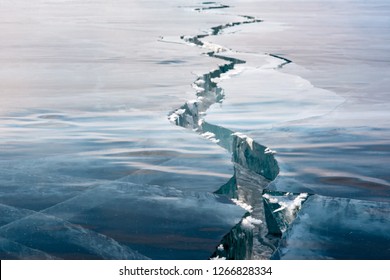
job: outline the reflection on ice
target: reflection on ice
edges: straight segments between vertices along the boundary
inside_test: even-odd
[[[59,258],[86,259],[146,259],[146,257],[133,250],[126,246],[121,245],[116,241],[109,237],[75,224],[70,223],[54,216],[40,213],[36,213],[10,223],[1,227],[0,230],[2,236],[8,239],[45,252]],[[0,253],[6,255],[7,251]]]
[[[133,2],[118,0],[115,5],[109,5],[104,1],[39,2],[31,5],[30,1],[4,2],[0,11],[0,29],[5,39],[0,42],[2,68],[0,72],[1,93],[0,118],[0,214],[1,258],[130,259],[150,258],[163,259],[207,259],[221,239],[241,218],[245,211],[226,199],[212,193],[229,180],[233,173],[229,154],[206,140],[171,125],[165,118],[167,113],[193,95],[190,85],[194,77],[192,73],[202,73],[218,66],[216,61],[200,55],[198,50],[187,50],[188,46],[176,44],[165,44],[157,39],[163,35],[169,37],[192,33],[194,26],[206,29],[210,23],[218,25],[234,17],[199,14],[181,9],[177,1],[166,3],[151,1]]]
[[[349,1],[332,6],[330,1],[305,1],[300,4],[265,0],[258,7],[246,2],[231,8],[233,12],[241,12],[250,8],[253,13],[264,19],[263,24],[246,26],[239,32],[211,38],[210,42],[235,49],[247,63],[239,75],[221,83],[226,95],[223,107],[212,107],[206,121],[248,134],[256,141],[278,151],[276,157],[281,168],[281,175],[273,185],[273,189],[290,192],[307,192],[330,196],[340,196],[365,200],[388,201],[390,188],[388,172],[389,152],[388,140],[390,135],[388,106],[389,68],[384,66],[389,59],[389,33],[383,32],[384,26],[388,25],[389,4],[382,0],[371,2]],[[294,61],[277,70],[277,57],[268,59],[263,55],[263,63],[259,57],[261,52],[283,56]],[[284,6],[283,11],[278,8],[281,2]]]
[[[348,25],[342,12],[325,1],[316,1],[302,5],[284,3],[289,8],[272,14],[275,0],[254,5],[249,1],[227,0],[228,4],[187,2],[185,8],[180,1],[116,1],[116,5],[109,5],[103,0],[87,3],[78,0],[57,2],[5,1],[0,12],[0,31],[4,38],[0,43],[0,84],[0,259],[207,259],[269,258],[276,251],[272,258],[290,259],[335,258],[389,258],[389,249],[382,244],[389,244],[388,101],[387,33],[378,31],[386,22],[388,5],[351,4]],[[170,122],[197,130],[201,137],[172,125],[164,119],[168,111]],[[269,19],[276,17],[279,21],[266,23],[272,30],[260,26],[262,15]],[[325,16],[326,27],[310,15]],[[369,39],[356,33],[370,29]],[[365,22],[367,29],[361,27],[359,22]],[[233,154],[233,167],[228,152]]]
[[[340,198],[332,198],[315,195],[308,198],[298,216],[284,236],[281,242],[281,246],[275,254],[273,258],[282,259],[388,259],[389,255],[390,233],[390,207],[389,203],[374,202]]]
[[[31,260],[47,260],[58,259],[50,255],[45,252],[30,248],[26,246],[16,242],[0,237],[0,255],[2,259],[8,259]]]
[[[139,259],[146,258],[132,249],[144,252],[147,256],[157,259],[169,259],[173,258],[184,259],[206,259],[213,251],[213,245],[221,238],[225,231],[236,224],[242,217],[244,210],[239,210],[227,201],[211,194],[194,192],[184,192],[174,188],[118,182],[110,183],[93,188],[78,195],[39,212],[15,210],[8,207],[3,207],[2,214],[3,224],[0,228],[0,234],[7,239],[47,253],[58,258],[95,259],[93,258],[114,259]]]

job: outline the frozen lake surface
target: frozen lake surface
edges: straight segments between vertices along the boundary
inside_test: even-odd
[[[390,161],[390,98],[390,4],[385,1],[314,1],[228,0],[220,3],[179,0],[166,2],[149,0],[137,1],[21,1],[0,2],[0,227],[0,259],[206,259],[217,256],[231,258],[320,259],[390,259],[390,181],[388,168]],[[263,200],[264,187],[272,194],[282,194],[282,198]],[[280,231],[271,230],[272,218],[284,223]],[[263,203],[276,205],[273,214],[268,213]],[[283,195],[292,199],[287,207]]]

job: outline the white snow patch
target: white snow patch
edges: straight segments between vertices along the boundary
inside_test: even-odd
[[[206,132],[202,134],[202,136],[208,139],[213,138],[216,136],[214,133],[210,132]]]
[[[217,256],[215,257],[209,259],[211,260],[226,260],[226,257],[222,257]]]
[[[205,80],[204,79],[200,79],[200,78],[193,83],[196,84],[198,86],[203,86],[205,84]]]
[[[242,139],[246,139],[247,137],[248,136],[244,134],[239,132],[234,132],[236,133],[231,134],[238,137]]]
[[[233,202],[237,205],[241,207],[246,210],[246,211],[251,212],[253,211],[252,206],[249,205],[242,201],[236,199],[232,199]]]
[[[210,140],[215,143],[217,143],[221,140],[217,139],[216,140],[216,135],[214,133],[210,132],[204,132],[206,133],[202,133],[201,136],[205,137],[206,139]]]
[[[264,151],[265,154],[276,154],[276,151],[272,150],[271,149],[267,147]]]
[[[203,43],[202,47],[206,48],[217,53],[220,52],[227,51],[227,49],[219,45],[212,43],[207,42],[203,42]]]
[[[257,219],[251,216],[249,216],[246,218],[250,223],[258,225],[262,224],[262,221],[259,219]]]
[[[242,139],[243,140],[245,140],[249,146],[252,151],[253,149],[253,144],[254,140],[250,137],[246,135],[239,132],[234,133],[231,135],[234,135]]]
[[[244,228],[252,230],[253,229],[257,226],[255,225],[259,225],[263,222],[261,220],[254,218],[250,216],[249,216],[242,220],[241,225]]]
[[[253,149],[253,139],[249,137],[248,138],[247,136],[246,141],[251,149],[252,151]]]
[[[193,82],[192,86],[195,90],[198,94],[199,93],[204,92],[204,88],[201,87],[194,83]]]
[[[186,110],[184,109],[178,109],[174,112],[178,115],[181,115],[185,113]]]
[[[176,113],[172,113],[168,118],[171,123],[176,123],[176,122],[179,117]]]
[[[176,123],[177,119],[182,115],[184,114],[186,110],[184,109],[177,109],[177,110],[169,115],[168,118],[171,123]]]
[[[270,201],[270,203],[277,203],[278,201],[278,199],[270,196],[269,194],[265,194],[262,196]]]
[[[286,214],[288,214],[292,219],[294,214],[294,213],[302,207],[302,203],[307,199],[308,195],[307,193],[303,193],[299,194],[296,198],[292,199],[291,198],[291,193],[286,193],[284,196],[280,197],[273,197],[267,194],[263,195],[263,197],[267,198],[272,203],[277,203],[281,206],[279,208],[273,211],[275,213],[284,210],[286,210]]]
[[[216,248],[220,251],[224,251],[224,248],[223,244],[221,244]]]

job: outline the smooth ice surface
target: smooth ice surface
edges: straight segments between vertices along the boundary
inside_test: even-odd
[[[225,1],[233,6],[228,13],[242,13],[250,10],[250,14],[265,21],[257,24],[235,27],[222,36],[213,36],[210,41],[234,50],[248,63],[238,66],[242,69],[239,74],[219,84],[225,89],[226,99],[220,107],[213,107],[206,118],[208,122],[250,135],[254,140],[274,150],[281,169],[280,175],[273,184],[273,189],[294,192],[306,192],[376,201],[390,201],[390,187],[388,167],[390,161],[390,149],[388,141],[390,137],[389,106],[390,71],[388,66],[390,59],[390,21],[388,16],[390,9],[388,1],[271,1]],[[264,54],[273,54],[290,59],[292,63],[268,56]]]
[[[281,242],[281,246],[273,258],[288,259],[388,259],[390,254],[390,203],[357,200],[340,198],[332,198],[315,195],[308,198],[291,227],[287,232]]]
[[[243,228],[235,227],[246,211],[214,191],[227,183],[233,174],[231,155],[216,144],[227,148],[244,173],[256,172],[273,181],[269,188],[280,191],[314,193],[304,205],[302,212],[286,231],[275,258],[389,258],[388,215],[390,193],[389,172],[389,67],[390,39],[389,4],[384,0],[316,1],[226,0],[216,9],[203,8],[209,4],[191,0],[157,1],[111,1],[7,0],[0,3],[0,234],[0,258],[31,259],[208,259],[220,246],[222,240],[232,242],[242,235]],[[170,124],[182,113],[184,103],[196,115],[195,102],[200,85],[190,85],[199,77],[221,66],[222,60],[204,54],[212,50],[241,61],[235,68],[213,81],[224,93],[223,98],[209,108],[201,126],[214,129],[201,135]],[[249,231],[261,231],[260,211],[262,188],[256,188],[261,180],[245,180],[238,178],[238,195],[246,198],[236,202],[252,210],[252,215],[241,222]],[[264,248],[260,240],[242,240],[235,244],[251,244],[259,256],[269,256],[272,247]],[[199,34],[204,34],[202,47],[185,40]],[[232,23],[252,18],[252,24],[238,25]],[[238,252],[238,256],[249,256],[243,245]],[[252,16],[265,21],[253,21]]]
[[[173,1],[166,3],[159,1],[1,1],[0,8],[0,153],[0,176],[1,258],[132,259],[144,258],[167,259],[207,259],[218,245],[221,239],[243,216],[244,210],[225,199],[212,194],[234,174],[228,153],[210,141],[169,123],[167,113],[194,96],[191,85],[197,74],[217,66],[218,62],[202,55],[200,50],[190,48],[186,45],[162,42],[162,36],[168,37],[194,33],[209,26],[221,24],[230,17],[199,14],[193,11],[196,1]]]
[[[328,196],[324,197],[316,195],[312,197],[284,236],[275,258],[290,259],[388,259],[390,255],[388,230],[390,225],[388,217],[390,193],[390,187],[388,167],[390,162],[388,139],[390,139],[389,91],[390,85],[388,64],[390,60],[389,5],[386,1],[274,1],[263,0],[254,5],[253,1],[240,1],[240,5],[233,5],[231,12],[242,12],[250,8],[251,15],[261,18],[265,22],[248,26],[240,26],[221,36],[210,38],[212,42],[235,50],[247,63],[240,66],[240,72],[229,80],[221,81],[220,86],[224,88],[226,97],[224,103],[209,110],[206,120],[211,123],[224,126],[234,131],[244,132],[258,142],[275,150],[280,169],[279,176],[271,184],[270,189],[291,192],[306,192]],[[281,60],[266,55],[273,54],[292,61]]]

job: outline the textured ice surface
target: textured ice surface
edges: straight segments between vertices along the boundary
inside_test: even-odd
[[[162,37],[179,36],[220,24],[235,17],[200,14],[193,11],[194,1],[175,1],[168,3],[157,1],[117,1],[110,3],[103,1],[2,1],[0,11],[0,32],[3,38],[0,43],[0,61],[3,66],[0,70],[0,176],[1,258],[135,259],[140,258],[175,259],[207,259],[225,234],[238,222],[245,212],[242,208],[212,193],[229,180],[233,173],[229,154],[208,140],[171,125],[166,119],[167,112],[194,96],[190,85],[198,73],[217,67],[218,62],[183,44],[163,43]]]
[[[241,220],[244,210],[238,211],[236,206],[212,194],[182,191],[171,187],[167,188],[161,186],[143,185],[121,182],[108,182],[83,193],[39,212],[25,211],[17,215],[11,211],[3,211],[3,219],[10,221],[0,227],[0,235],[10,240],[48,253],[59,258],[89,259],[93,258],[114,259],[140,259],[145,258],[140,252],[152,258],[159,259],[207,259],[214,249],[215,243],[225,232],[227,227],[232,227]]]
[[[265,20],[261,24],[235,27],[238,31],[210,38],[210,41],[233,49],[246,57],[247,67],[239,75],[220,83],[225,90],[226,100],[221,108],[213,107],[206,120],[217,125],[244,132],[260,143],[277,151],[276,157],[281,167],[280,177],[274,183],[273,189],[295,192],[308,192],[326,195],[381,201],[389,201],[390,189],[388,166],[390,155],[388,141],[390,137],[389,95],[387,90],[390,86],[388,65],[390,33],[385,31],[389,24],[389,2],[381,0],[366,1],[272,1],[264,0],[255,5],[250,1],[244,1],[232,6],[229,12],[240,13],[250,10],[252,15]],[[258,57],[265,53],[275,54],[293,61],[278,69],[269,68]],[[267,64],[276,67],[275,63]],[[271,60],[278,61],[274,56]],[[225,1],[229,4],[235,1]]]
[[[281,245],[274,257],[282,259],[388,259],[390,254],[390,203],[366,201],[340,198],[332,198],[315,195],[308,198],[291,227],[286,233],[281,241]]]
[[[301,1],[297,2],[275,1],[261,1],[258,6],[249,1],[243,1],[238,5],[232,5],[230,12],[239,13],[250,9],[252,15],[264,19],[263,24],[234,27],[222,36],[208,38],[212,42],[237,51],[236,57],[245,60],[246,64],[238,66],[240,70],[238,74],[230,79],[221,81],[220,86],[224,88],[225,99],[221,107],[215,106],[208,111],[205,122],[223,126],[230,130],[243,132],[255,141],[277,151],[276,157],[280,167],[280,174],[270,186],[272,190],[315,193],[329,196],[354,198],[351,203],[358,205],[370,204],[380,215],[381,209],[388,209],[388,204],[369,201],[389,201],[390,186],[388,173],[389,153],[389,116],[388,105],[389,72],[386,63],[389,59],[389,33],[384,31],[389,24],[388,12],[390,8],[386,1],[342,1]],[[376,256],[381,244],[388,244],[387,237],[378,237],[374,231],[366,230],[357,234],[361,242],[367,242],[370,246],[345,246],[337,241],[337,236],[348,234],[349,199],[338,198],[341,210],[346,212],[341,222],[333,227],[335,234],[327,240],[328,251],[318,251],[308,258],[332,257],[337,258],[389,258],[389,248],[385,245],[383,250]],[[309,238],[311,227],[306,227],[294,236],[296,244],[312,238],[322,238],[320,232],[316,232]],[[305,258],[306,251],[299,252],[299,245],[294,247],[292,255],[288,253],[291,247],[288,243],[282,250],[288,258]],[[326,221],[314,213],[307,222],[319,223],[319,227],[326,227]],[[374,249],[363,257],[358,251],[363,252],[372,245]],[[387,229],[390,222],[386,220],[378,226]],[[371,223],[370,218],[362,218],[361,222]],[[292,233],[298,222],[291,227]],[[358,225],[358,214],[355,219]]]
[[[379,244],[388,244],[388,204],[382,201],[389,201],[389,156],[388,73],[389,35],[387,31],[389,5],[384,1],[267,1],[227,1],[222,4],[201,4],[193,0],[157,1],[24,1],[2,1],[0,12],[0,60],[2,67],[0,71],[0,257],[22,259],[145,259],[206,259],[216,250],[221,253],[213,258],[266,258],[275,250],[277,242],[268,236],[262,197],[264,186],[274,179],[270,189],[291,192],[304,192],[361,199],[310,197],[302,215],[289,227],[292,217],[280,199],[274,214],[281,216],[286,234],[275,258],[389,258],[389,249]],[[174,112],[169,118],[171,122],[203,129],[203,138],[170,124],[166,119],[167,112]],[[239,204],[246,206],[250,213],[242,220],[245,210],[219,195],[211,193],[215,192],[234,197]],[[213,101],[207,100],[201,92],[217,83]],[[238,60],[203,54],[211,50],[222,51]],[[202,34],[203,42],[200,46],[190,35]],[[217,145],[233,153],[234,170],[228,154]],[[323,208],[337,211],[323,215],[318,214]],[[179,119],[186,110],[191,117]],[[224,100],[221,107],[210,104]],[[255,24],[235,24],[244,20]],[[234,171],[238,177],[230,179]]]

